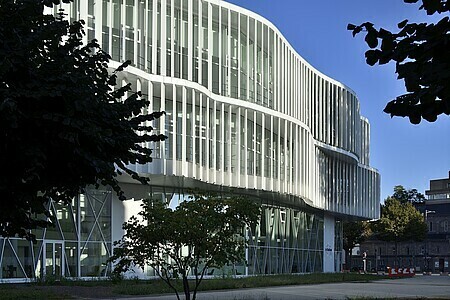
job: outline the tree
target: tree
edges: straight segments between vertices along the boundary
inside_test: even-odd
[[[133,266],[138,266],[142,268],[146,265],[151,266],[160,278],[174,290],[179,300],[179,295],[173,284],[174,278],[181,276],[186,300],[190,299],[192,289],[188,280],[188,277],[192,270],[194,278],[192,299],[195,299],[198,288],[208,268],[218,268],[231,263],[244,261],[246,240],[244,236],[245,226],[250,226],[259,220],[260,210],[260,205],[246,198],[236,196],[224,198],[219,196],[210,194],[194,193],[189,200],[183,202],[173,210],[159,201],[145,200],[142,205],[142,210],[137,217],[133,216],[123,227],[125,234],[121,240],[115,243],[114,254],[110,260],[116,262],[114,273],[119,274],[128,270]]]
[[[407,20],[398,23],[399,31],[394,33],[382,28],[377,30],[371,22],[366,22],[358,26],[349,23],[347,29],[352,31],[354,36],[364,30],[366,33],[365,40],[370,49],[365,54],[367,63],[372,66],[378,63],[382,65],[394,61],[396,65],[396,71],[398,78],[404,80],[407,93],[397,97],[386,105],[384,111],[392,116],[409,117],[410,123],[419,124],[422,118],[430,122],[434,122],[440,114],[450,115],[450,24],[449,17],[445,16],[438,23],[411,23]],[[450,9],[450,3],[446,0],[421,0],[422,4],[419,9],[425,10],[428,15],[448,13]],[[416,3],[420,0],[404,0],[405,3]]]
[[[421,193],[416,190],[418,189],[412,189],[406,190],[402,185],[398,185],[394,187],[394,192],[392,196],[391,197],[396,199],[403,203],[409,202],[414,203],[421,203],[425,202],[425,196]]]
[[[148,142],[157,142],[163,140],[164,136],[151,134],[152,127],[147,123],[159,117],[162,113],[142,114],[143,109],[150,103],[138,92],[131,92],[130,85],[114,89],[110,88],[116,85],[117,74],[131,62],[125,63],[110,74],[108,70],[109,55],[102,51],[95,40],[83,45],[83,20],[69,24],[62,13],[57,16],[43,14],[44,5],[60,2],[56,0],[1,0],[0,7],[0,100],[0,193],[2,197],[0,204],[0,236],[18,236],[33,239],[30,229],[51,225],[48,208],[49,200],[68,202],[88,185],[110,185],[121,198],[125,198],[116,177],[123,172],[144,183],[148,182],[126,166],[133,163],[145,164],[151,161],[151,150],[143,146]]]
[[[381,208],[381,218],[374,223],[373,229],[375,236],[381,240],[395,243],[395,262],[397,263],[398,242],[407,241],[422,241],[426,236],[427,230],[427,226],[421,213],[413,206],[411,202],[403,202],[393,197],[388,197],[385,201]]]
[[[358,244],[362,243],[369,237],[371,233],[370,228],[368,222],[362,221],[354,221],[352,222],[345,222],[343,225],[343,247],[346,252],[347,260],[346,258],[347,265],[347,269],[351,270],[351,252],[354,247]]]

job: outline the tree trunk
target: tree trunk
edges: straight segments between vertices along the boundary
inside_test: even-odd
[[[186,275],[187,274],[183,274],[183,287],[185,295],[185,300],[190,300],[190,289],[188,279]]]

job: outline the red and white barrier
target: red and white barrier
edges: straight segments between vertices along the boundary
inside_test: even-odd
[[[391,277],[413,277],[415,274],[415,269],[411,267],[412,268],[388,268],[388,276]]]

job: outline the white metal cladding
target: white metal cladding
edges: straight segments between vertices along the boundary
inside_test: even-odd
[[[155,161],[146,166],[135,166],[142,173],[183,176],[217,185],[269,191],[298,196],[314,207],[337,213],[368,218],[377,218],[379,214],[380,180],[378,172],[369,166],[369,122],[360,115],[359,101],[351,89],[319,72],[298,55],[272,23],[251,12],[226,2],[214,0],[122,0],[84,1],[76,0],[70,5],[63,5],[71,20],[80,18],[87,21],[87,39],[96,38],[104,50],[112,55],[111,67],[117,67],[122,60],[131,59],[133,64],[121,78],[124,84],[128,82],[145,93],[151,101],[148,111],[165,110],[167,114],[154,123],[156,132],[170,136],[166,142],[149,146],[154,148]]]

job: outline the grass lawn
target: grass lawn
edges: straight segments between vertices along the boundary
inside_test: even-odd
[[[64,280],[50,283],[12,284],[0,284],[0,299],[14,300],[19,299],[53,299],[100,298],[123,297],[129,296],[174,293],[162,280],[125,280],[117,282],[99,280],[87,281],[75,280],[77,281]],[[342,273],[340,274],[317,274],[295,275],[280,275],[258,276],[242,278],[217,278],[204,280],[198,288],[202,291],[211,290],[251,288],[273,286],[312,284],[355,281],[364,282],[383,279],[388,277],[366,274]],[[182,293],[182,286],[180,281],[176,281],[176,287]]]
[[[353,281],[369,281],[383,279],[387,277],[367,274],[365,275],[361,274],[347,273],[345,274],[317,274],[295,275],[280,275],[256,276],[241,278],[218,278],[205,280],[200,284],[199,289],[201,291],[213,290],[251,288],[273,286],[293,285],[312,284]],[[150,281],[135,281],[131,284],[128,280],[126,284],[119,284],[114,287],[115,294],[132,295],[144,295],[151,294],[172,293],[172,291],[165,283],[160,280],[154,280]],[[183,291],[181,281],[176,282],[177,289],[181,292]]]
[[[16,284],[12,285],[8,284],[0,284],[0,299],[5,300],[17,300],[21,299],[25,300],[46,299],[52,300],[73,299],[69,294],[58,293],[58,291],[54,291],[47,289],[39,289],[33,288],[28,285],[22,285]]]

